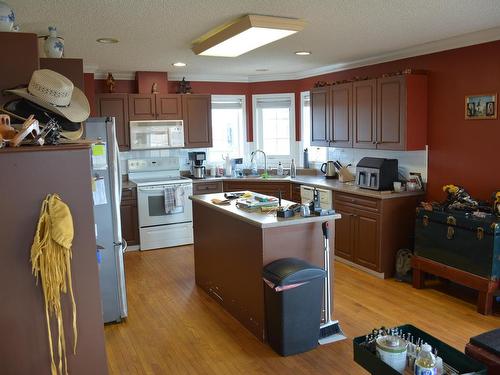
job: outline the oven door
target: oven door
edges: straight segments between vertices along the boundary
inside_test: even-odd
[[[188,222],[192,222],[192,203],[189,198],[192,194],[192,184],[170,184],[166,185],[144,186],[138,186],[138,200],[139,222],[140,228],[144,227],[161,225]],[[183,205],[170,212],[166,212],[165,205],[164,191],[166,186],[182,187],[184,190]]]

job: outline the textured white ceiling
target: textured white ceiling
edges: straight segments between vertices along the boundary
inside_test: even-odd
[[[16,20],[22,31],[46,34],[47,26],[56,25],[65,42],[65,57],[83,57],[85,66],[93,67],[99,71],[128,72],[139,70],[168,71],[174,76],[221,75],[230,78],[275,74],[288,74],[313,70],[325,66],[365,59],[439,40],[500,26],[500,0],[264,0],[152,0],[148,1],[128,0],[6,0],[16,11]],[[304,31],[236,58],[221,58],[197,56],[191,52],[191,42],[211,29],[245,14],[262,14],[306,19],[307,25]],[[121,43],[114,45],[104,45],[96,43],[98,37],[117,37]],[[292,53],[298,50],[311,50],[312,56],[299,57]],[[175,68],[170,65],[177,61],[187,62],[187,68]],[[262,74],[255,70],[262,68],[270,70]]]

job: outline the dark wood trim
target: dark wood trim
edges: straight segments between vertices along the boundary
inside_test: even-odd
[[[415,255],[412,259],[413,275],[413,286],[419,289],[425,287],[424,273],[429,273],[449,280],[476,290],[479,292],[477,303],[477,311],[482,314],[487,315],[492,313],[493,295],[495,291],[499,288],[500,284],[499,280],[492,280],[440,263],[436,262],[432,260]]]

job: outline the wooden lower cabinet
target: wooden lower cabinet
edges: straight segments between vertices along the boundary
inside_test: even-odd
[[[354,233],[355,237],[354,248],[354,261],[359,264],[368,268],[375,270],[379,270],[379,261],[380,245],[379,241],[380,231],[380,215],[360,210],[354,214],[354,222],[355,228]]]
[[[302,185],[295,183],[291,183],[291,201],[298,203],[301,203],[301,199],[300,186]]]
[[[139,235],[138,212],[137,202],[136,187],[131,187],[129,188],[124,188],[122,192],[122,198],[120,210],[121,214],[121,220],[122,236],[127,242],[129,246],[135,245],[139,245]]]
[[[217,193],[221,193],[223,190],[223,182],[221,181],[205,181],[201,182],[197,182],[193,183],[193,195],[210,194]]]
[[[292,200],[291,195],[289,182],[267,182],[247,181],[241,180],[243,181],[224,181],[224,191],[228,192],[237,191],[243,191],[247,190],[262,194],[278,197],[280,192],[282,193],[282,198],[288,200]]]
[[[335,254],[345,259],[350,261],[354,261],[354,230],[355,232],[354,224],[354,214],[350,212],[350,208],[339,205],[336,205],[335,209],[337,213],[341,214],[341,218],[335,222]]]
[[[412,196],[384,199],[380,199],[345,193],[334,192],[334,209],[343,217],[335,222],[335,254],[339,257],[381,274],[386,278],[393,275],[395,268],[395,259],[397,251],[402,248],[413,248],[414,232],[415,210],[420,200],[420,196]]]

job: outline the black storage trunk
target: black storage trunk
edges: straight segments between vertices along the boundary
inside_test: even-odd
[[[265,292],[265,302],[267,339],[271,347],[278,353],[284,356],[301,353],[315,348],[318,344],[321,320],[321,312],[325,271],[304,261],[294,258],[285,258],[273,262],[264,267],[263,272]]]
[[[487,374],[486,366],[436,338],[412,325],[403,325],[396,328],[404,333],[411,333],[415,339],[419,338],[430,345],[438,351],[438,355],[443,359],[443,362],[455,369],[461,374],[468,374],[483,375]],[[364,368],[370,373],[374,375],[400,375],[400,373],[385,363],[373,353],[362,345],[365,340],[365,336],[358,336],[353,341],[354,361]]]
[[[417,213],[415,236],[415,254],[464,271],[496,281],[500,276],[500,224],[497,218],[491,217],[483,219],[477,218],[467,213],[460,211],[428,211],[418,208]]]

